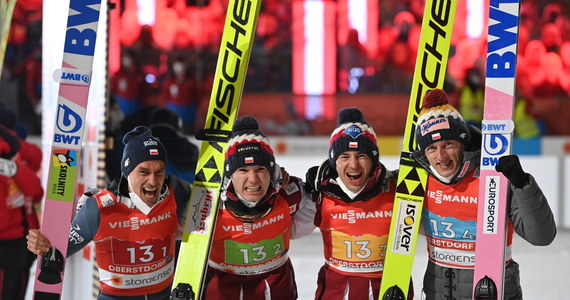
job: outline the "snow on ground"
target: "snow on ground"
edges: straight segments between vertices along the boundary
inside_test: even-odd
[[[556,239],[551,245],[544,247],[532,246],[517,235],[513,240],[513,258],[520,264],[521,280],[524,299],[529,300],[558,299],[568,299],[570,292],[570,286],[567,275],[570,268],[570,231],[558,232]],[[300,239],[292,241],[290,255],[294,267],[300,300],[306,300],[313,299],[316,286],[316,280],[318,271],[324,262],[321,236],[318,230]],[[412,275],[415,289],[416,300],[421,299],[422,278],[427,262],[427,256],[425,238],[420,236],[417,246]]]

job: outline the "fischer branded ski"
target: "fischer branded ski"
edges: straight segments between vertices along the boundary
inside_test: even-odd
[[[171,299],[201,299],[204,281],[217,213],[218,201],[224,170],[224,157],[227,143],[238,111],[241,98],[261,4],[261,0],[229,0],[228,7],[210,100],[204,129],[200,130],[196,135],[197,139],[202,140],[195,178],[186,217],[186,221],[175,274]]]
[[[484,111],[484,116],[482,124],[482,143],[476,243],[474,279],[474,299],[503,299],[503,287],[505,263],[507,212],[507,192],[509,188],[509,182],[503,174],[495,170],[495,166],[501,156],[509,155],[511,151],[511,143],[514,127],[512,119],[515,99],[515,82],[517,55],[519,14],[520,0],[490,0],[486,72]]]
[[[17,0],[10,0],[7,2],[4,0],[0,0],[0,80],[2,74],[5,55],[11,24],[12,17],[14,8]]]
[[[456,8],[458,0],[444,1],[426,0],[419,45],[412,86],[402,150],[400,160],[396,191],[383,275],[380,288],[379,299],[407,299],[416,245],[428,175],[427,171],[418,165],[410,156],[416,147],[415,134],[416,124],[425,93],[429,90],[443,87],[446,71]]]
[[[54,79],[60,82],[50,160],[48,167],[48,177],[41,229],[42,233],[51,241],[52,248],[38,260],[34,288],[34,299],[39,300],[50,299],[60,299],[62,290],[66,256],[69,237],[69,227],[75,212],[76,184],[85,124],[85,117],[88,100],[101,0],[70,0],[63,56],[62,68],[54,73]]]

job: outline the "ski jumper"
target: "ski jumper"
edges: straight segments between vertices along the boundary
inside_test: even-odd
[[[422,218],[428,244],[429,259],[423,282],[423,290],[427,300],[447,299],[472,300],[476,229],[480,154],[480,130],[470,125],[471,143],[465,146],[459,172],[447,183],[440,182],[431,171],[425,154],[420,150],[414,152],[411,157],[429,172],[428,182]],[[553,240],[556,233],[556,227],[552,213],[544,195],[533,177],[530,176],[528,184],[522,188],[511,187],[508,197],[509,209],[504,290],[504,300],[522,299],[522,290],[520,286],[519,266],[513,259],[511,253],[513,231],[533,245],[547,245]]]
[[[24,299],[28,282],[30,268],[36,256],[27,250],[26,237],[29,229],[38,228],[38,223],[32,206],[41,200],[43,193],[43,188],[34,168],[41,163],[41,153],[30,151],[38,148],[28,149],[28,143],[14,136],[14,142],[19,145],[10,145],[0,136],[0,158],[9,159],[16,164],[17,171],[11,178],[0,174],[0,299]],[[10,157],[8,149],[13,146],[19,148],[14,156]],[[14,134],[8,129],[0,126],[4,134]]]
[[[301,179],[291,177],[289,185],[279,193],[269,197],[268,202],[271,208],[261,217],[254,221],[250,222],[239,219],[227,204],[228,199],[224,201],[223,206],[219,211],[210,256],[204,299],[257,299],[288,300],[297,298],[297,291],[292,264],[288,256],[291,236],[291,227],[295,214],[303,205],[303,201],[310,201],[309,197],[303,192]],[[232,198],[237,196],[230,191],[227,197]]]
[[[342,190],[337,182],[337,176],[336,171],[330,169],[329,173],[318,179],[320,183],[316,200],[316,212],[313,223],[320,229],[323,240],[325,264],[319,271],[315,299],[347,299],[354,300],[378,298],[389,232],[395,194],[394,179],[391,173],[380,163],[381,168],[375,168],[362,190],[354,199],[350,199]],[[412,290],[409,299],[413,299],[413,288]],[[330,164],[327,160],[323,164]]]
[[[72,255],[94,240],[100,279],[100,289],[99,300],[122,299],[120,300],[165,299],[169,298],[174,271],[175,247],[178,225],[182,224],[185,207],[190,195],[190,184],[173,176],[168,176],[158,201],[147,216],[131,206],[125,184],[121,184],[120,188],[110,187],[87,199],[76,215],[70,227],[67,257]]]
[[[178,224],[176,213],[176,205],[173,194],[168,194],[164,200],[154,206],[147,216],[137,209],[132,209],[117,201],[115,195],[106,190],[94,196],[100,210],[101,222],[94,240],[97,263],[99,270],[100,290],[107,294],[123,296],[146,294],[152,294],[162,291],[170,285],[174,274],[175,241]]]

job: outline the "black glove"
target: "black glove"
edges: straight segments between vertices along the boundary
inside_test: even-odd
[[[518,156],[514,155],[507,155],[499,158],[499,163],[495,167],[496,171],[503,173],[509,180],[513,186],[517,188],[521,188],[525,186],[529,181],[529,174],[524,172],[520,163]]]
[[[304,183],[304,188],[306,192],[311,193],[317,191],[317,190],[315,186],[315,182],[318,171],[319,166],[313,166],[307,171],[306,175],[306,179]]]
[[[16,154],[19,150],[20,146],[20,142],[18,138],[7,129],[2,126],[0,126],[0,139],[4,141],[9,146],[9,150],[5,151],[4,153],[0,153],[0,157],[10,159],[16,155]]]

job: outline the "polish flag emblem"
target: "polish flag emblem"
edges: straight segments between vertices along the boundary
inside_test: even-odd
[[[149,149],[149,154],[152,155],[157,155],[159,154],[157,149]]]
[[[437,141],[435,140],[440,140],[441,138],[441,134],[439,133],[435,133],[433,134],[432,135],[432,140]]]
[[[253,163],[254,161],[253,157],[245,157],[245,163]]]
[[[358,142],[349,142],[349,148],[358,148]]]

